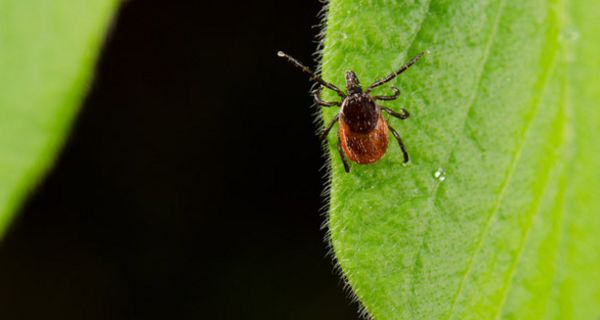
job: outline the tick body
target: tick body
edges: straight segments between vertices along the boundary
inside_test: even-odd
[[[340,111],[321,133],[321,138],[325,138],[334,125],[338,122],[338,150],[346,172],[350,171],[349,160],[358,164],[370,164],[379,160],[386,153],[388,146],[388,133],[391,132],[401,148],[403,155],[403,159],[405,163],[409,161],[409,157],[403,142],[399,134],[386,120],[383,114],[385,113],[402,120],[409,118],[409,114],[404,108],[397,112],[391,109],[377,104],[377,100],[388,101],[397,99],[401,92],[396,88],[392,86],[393,94],[389,96],[375,96],[370,94],[373,89],[390,81],[413,65],[428,52],[422,52],[397,70],[386,77],[372,84],[363,90],[357,76],[352,70],[345,73],[346,93],[334,85],[325,81],[297,60],[280,51],[277,55],[284,58],[311,76],[311,80],[317,81],[320,85],[314,94],[315,103],[324,107],[341,107]],[[327,88],[336,92],[342,101],[322,101],[319,96],[322,88]]]

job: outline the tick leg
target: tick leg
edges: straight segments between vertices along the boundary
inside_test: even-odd
[[[348,173],[350,172],[350,167],[345,154],[342,148],[341,143],[339,138],[338,136],[338,141],[337,145],[339,154],[344,166],[345,172]]]
[[[311,69],[307,67],[297,60],[292,57],[281,51],[278,51],[277,55],[285,59],[292,64],[300,69],[304,72],[310,75],[310,79],[318,82],[322,85],[336,92],[342,98],[346,97],[345,93],[334,85],[323,80],[320,76],[315,74]]]
[[[398,142],[403,154],[404,162],[405,163],[407,163],[409,160],[409,156],[407,152],[404,144],[398,132],[392,127],[388,124],[388,127],[391,132]]]
[[[320,88],[316,90],[313,95],[315,103],[321,106],[327,107],[336,106],[340,106],[340,102],[337,101],[329,102],[321,100],[319,96],[321,92],[322,87],[318,87]]]
[[[366,89],[365,93],[370,93],[374,88],[384,84],[390,81],[405,71],[413,65],[420,59],[425,55],[429,52],[428,51],[424,51],[419,54],[407,63],[401,67],[396,71],[390,74],[384,78],[372,84]]]
[[[393,110],[389,108],[381,106],[379,106],[379,108],[392,116],[397,118],[403,120],[407,119],[410,115],[408,111],[406,109],[402,108],[401,108],[400,112],[396,112]]]
[[[332,128],[339,119],[340,114],[338,113],[329,123],[323,130],[319,136],[320,141],[321,140],[325,139]]]
[[[400,95],[400,91],[399,89],[395,87],[391,87],[392,91],[394,91],[394,94],[390,96],[373,96],[373,99],[378,100],[384,100],[389,101],[397,99]]]

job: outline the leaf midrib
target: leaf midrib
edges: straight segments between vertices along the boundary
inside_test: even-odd
[[[489,60],[491,49],[496,40],[498,30],[504,11],[506,0],[502,0],[492,28],[492,32],[487,42],[482,60],[477,73],[476,83],[469,99],[469,106],[467,107],[463,116],[462,127],[460,132],[464,132],[464,129],[468,120],[468,115],[473,107],[479,92],[479,90],[485,68]],[[431,218],[427,220],[428,227],[423,236],[411,271],[411,291],[414,291],[416,269],[418,265],[416,262],[419,258],[425,246],[426,240],[428,239],[431,232]],[[430,198],[430,203],[437,213],[441,212],[441,210],[437,204],[441,182],[437,182],[432,191],[432,195]],[[447,166],[458,145],[459,138],[456,138],[444,162],[444,167],[448,167]],[[453,301],[453,305],[452,309],[454,309],[456,301]],[[460,289],[462,291],[462,280]]]
[[[505,290],[503,290],[502,299],[496,314],[493,318],[498,319],[504,309],[507,298],[507,294],[510,290],[513,282],[512,281],[516,271],[516,267],[522,258],[532,227],[533,222],[540,212],[542,201],[548,189],[549,185],[548,181],[551,176],[551,170],[549,170],[544,181],[544,188],[536,200],[535,207],[527,225],[526,232],[519,246],[516,258],[510,268],[509,275],[504,283]],[[553,60],[552,65],[549,69],[548,75],[544,81],[544,85],[541,92],[545,92],[550,81],[549,81],[554,74],[558,60],[559,55],[556,51]],[[566,143],[566,132],[564,123],[565,119],[563,119],[563,124],[561,132],[560,145],[556,148],[560,149],[564,147]],[[554,164],[552,168],[555,169],[561,156],[557,156],[554,160]],[[536,105],[535,115],[539,112],[541,101],[539,101]],[[528,125],[526,136],[529,135],[529,131],[532,121]],[[526,137],[523,141],[522,146],[524,146],[527,139]],[[523,148],[521,146],[519,152],[521,152]],[[498,207],[494,213],[494,215],[498,211]],[[565,104],[564,100],[561,104]]]
[[[488,237],[490,229],[502,203],[511,181],[514,177],[515,170],[520,162],[525,144],[536,115],[540,107],[542,93],[546,90],[550,80],[556,67],[559,54],[558,47],[555,47],[549,68],[545,68],[546,72],[543,78],[543,84],[540,90],[540,94],[534,103],[533,117],[530,117],[525,129],[524,134],[517,149],[517,152],[510,165],[508,174],[502,185],[500,194],[493,206],[480,237],[476,248],[470,257],[469,264],[467,271],[461,279],[461,283],[458,291],[453,300],[452,308],[449,312],[447,319],[451,319],[455,314],[457,303],[462,296],[464,285],[467,279],[473,271],[475,257],[479,255],[482,245]],[[507,297],[506,294],[510,289],[515,268],[522,256],[528,236],[531,230],[531,227],[527,229],[525,236],[518,249],[517,257],[514,261],[509,271],[510,275],[505,282],[502,298],[494,318],[500,317]],[[540,204],[548,184],[546,183],[544,189],[536,200],[535,210],[529,221],[533,221],[538,213]],[[566,142],[562,139],[562,145]],[[527,225],[531,226],[531,222]],[[563,129],[563,136],[565,134]]]

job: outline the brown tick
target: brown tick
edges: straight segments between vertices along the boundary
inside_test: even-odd
[[[338,150],[346,172],[350,172],[350,167],[347,159],[360,164],[370,164],[379,160],[386,152],[388,145],[388,129],[398,142],[403,154],[404,163],[409,162],[409,156],[400,135],[386,120],[383,116],[383,112],[402,120],[408,119],[409,114],[403,107],[399,113],[389,108],[377,105],[376,100],[390,101],[399,98],[400,92],[396,87],[391,87],[393,94],[389,96],[375,96],[370,94],[373,89],[390,81],[408,69],[427,53],[427,51],[420,53],[407,63],[394,72],[382,79],[373,83],[363,91],[358,78],[352,70],[345,73],[346,93],[334,85],[324,80],[300,62],[283,52],[279,51],[278,56],[284,58],[304,72],[310,75],[311,79],[316,81],[321,85],[314,93],[315,102],[320,106],[326,107],[341,106],[341,110],[323,130],[320,137],[324,139],[335,124],[339,122],[338,139]],[[321,100],[319,96],[323,87],[333,90],[340,96],[342,100],[329,102]]]

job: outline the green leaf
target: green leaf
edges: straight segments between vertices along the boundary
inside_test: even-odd
[[[106,29],[117,6],[118,0],[87,0],[83,1],[63,0],[0,0],[0,190],[0,236],[4,233],[12,217],[22,202],[35,186],[37,181],[51,165],[65,139],[72,121],[85,94]]]
[[[388,152],[378,163],[366,166],[353,164],[351,174],[345,174],[337,150],[335,133],[329,137],[332,172],[329,224],[332,245],[338,262],[353,291],[373,319],[600,319],[600,310],[600,156],[600,43],[596,34],[600,27],[600,3],[592,0],[552,0],[494,1],[330,0],[322,64],[323,78],[343,87],[345,70],[352,69],[366,86],[391,72],[421,51],[428,50],[432,53],[391,83],[402,91],[401,99],[381,103],[395,110],[405,107],[412,115],[405,122],[391,117],[388,122],[400,132],[411,156],[411,163],[403,167],[400,149],[392,138]],[[324,121],[330,120],[338,110],[323,110]],[[390,94],[389,85],[374,91],[375,94]],[[336,100],[336,96],[326,91],[325,100]]]

